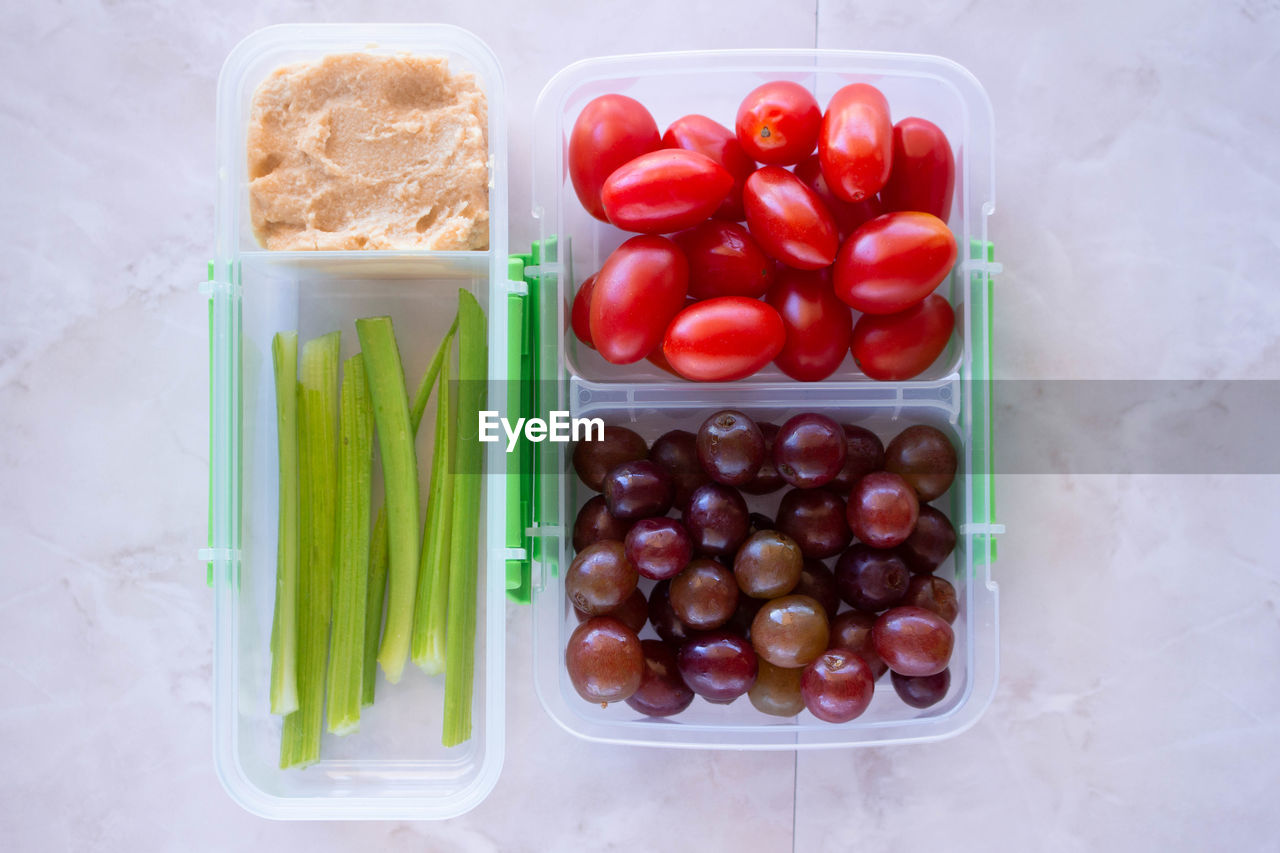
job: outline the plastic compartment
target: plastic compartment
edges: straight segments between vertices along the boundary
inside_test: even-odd
[[[998,662],[997,586],[990,581],[990,432],[985,383],[989,361],[989,290],[986,219],[994,208],[991,108],[981,85],[962,67],[938,57],[835,51],[718,51],[611,57],[580,62],[564,69],[544,88],[535,113],[533,201],[545,252],[539,269],[544,281],[541,376],[561,381],[543,384],[544,409],[564,409],[632,427],[650,440],[673,427],[694,431],[711,411],[732,407],[779,423],[792,413],[815,410],[874,429],[886,442],[905,426],[927,422],[948,431],[960,450],[961,474],[940,504],[958,530],[959,543],[949,571],[962,603],[949,695],[943,703],[921,712],[897,700],[887,679],[878,684],[876,701],[862,718],[840,726],[822,723],[806,713],[790,721],[759,714],[744,698],[724,707],[698,700],[680,715],[664,720],[644,718],[623,705],[593,706],[576,695],[563,669],[563,650],[576,621],[565,599],[558,571],[572,560],[568,532],[586,495],[572,471],[564,445],[544,445],[541,455],[542,559],[533,567],[535,672],[539,694],[548,711],[565,729],[588,739],[625,744],[752,749],[831,747],[936,739],[961,731],[978,719],[994,692]],[[566,333],[565,311],[579,282],[601,266],[609,252],[629,236],[590,217],[582,208],[567,177],[567,138],[579,111],[593,97],[612,92],[630,95],[649,107],[661,130],[683,114],[702,113],[730,127],[741,98],[761,82],[782,78],[802,83],[824,104],[836,89],[851,82],[872,82],[886,94],[895,120],[912,114],[930,119],[947,133],[957,159],[955,198],[949,223],[962,250],[954,272],[939,288],[956,309],[958,334],[925,375],[906,383],[868,381],[849,357],[836,375],[820,383],[797,384],[772,367],[732,384],[678,382],[646,362],[625,366],[609,365]]]
[[[364,711],[360,732],[342,738],[325,734],[320,763],[301,770],[278,769],[280,719],[268,711],[269,641],[274,593],[277,488],[275,416],[270,341],[276,330],[297,329],[302,340],[336,329],[343,331],[342,357],[358,351],[355,318],[388,313],[395,323],[408,383],[416,383],[453,317],[458,287],[472,291],[488,314],[491,371],[505,366],[507,300],[503,298],[507,253],[505,85],[496,59],[482,42],[459,28],[434,25],[370,26],[274,26],[251,35],[230,53],[219,81],[217,247],[211,287],[212,434],[211,553],[215,592],[214,695],[215,759],[219,776],[232,797],[253,813],[276,818],[434,818],[458,815],[480,802],[497,782],[504,752],[505,602],[500,547],[486,533],[502,529],[502,503],[488,498],[501,490],[506,460],[501,452],[488,452],[483,516],[479,521],[482,548],[472,738],[456,748],[440,746],[443,677],[428,678],[411,665],[397,686],[379,677],[377,703]],[[254,90],[273,69],[290,62],[350,51],[444,56],[453,71],[473,72],[488,98],[491,189],[490,250],[481,252],[268,252],[260,249],[249,227],[245,142],[247,118]],[[419,433],[420,471],[427,476],[433,403]],[[505,383],[491,383],[490,407],[505,409]]]

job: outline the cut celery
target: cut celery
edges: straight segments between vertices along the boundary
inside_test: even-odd
[[[374,702],[376,681],[376,663],[386,590],[388,538],[386,507],[384,503],[379,509],[373,529],[365,629],[362,704],[370,705]],[[410,412],[410,423],[413,434],[416,438],[424,411],[455,333],[457,325],[456,319],[440,344],[419,385]]]
[[[389,682],[396,683],[400,679],[409,650],[419,548],[418,511],[418,477],[415,448],[409,417],[409,405],[399,352],[390,317],[357,319],[356,325],[365,362],[381,454],[388,522],[388,596],[386,622],[377,658]]]
[[[431,471],[412,633],[411,652],[412,661],[429,674],[439,674],[445,670],[445,636],[448,595],[449,548],[453,511],[453,448],[455,440],[455,422],[453,391],[449,384],[449,358],[442,365],[440,389],[438,394]]]
[[[337,489],[338,380],[340,333],[333,332],[305,343],[301,351],[298,411],[299,436],[300,564],[298,591],[299,613],[298,658],[298,710],[283,718],[280,767],[304,766],[319,759],[325,692],[325,676],[330,618]]]
[[[337,547],[333,592],[333,616],[327,685],[328,731],[340,735],[355,732],[359,728],[362,688],[363,645],[367,603],[370,542],[371,478],[373,417],[362,354],[356,354],[344,362],[340,399]]]
[[[287,714],[298,709],[297,678],[297,610],[299,497],[298,493],[297,332],[280,332],[273,337],[272,348],[276,400],[279,473],[278,506],[278,536],[276,590],[271,639],[271,676],[269,696],[271,714]]]
[[[364,635],[364,649],[362,671],[362,705],[368,706],[373,704],[375,696],[376,674],[376,660],[380,636],[385,598],[388,557],[388,537],[386,508],[385,503],[379,508],[372,533]]]
[[[483,461],[483,452],[478,433],[478,418],[487,395],[487,348],[485,315],[473,295],[460,289],[458,319],[459,369],[456,414],[457,445],[455,454],[453,516],[451,525],[446,643],[446,672],[442,743],[451,747],[468,740],[471,734],[478,575],[477,565]]]

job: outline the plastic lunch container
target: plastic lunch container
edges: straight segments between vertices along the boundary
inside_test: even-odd
[[[824,50],[712,51],[610,57],[577,62],[548,82],[534,111],[532,204],[540,238],[528,252],[508,256],[507,209],[506,97],[499,60],[475,35],[449,25],[278,25],[252,34],[232,51],[222,71],[218,91],[216,250],[208,281],[211,373],[210,539],[205,552],[215,599],[214,680],[215,764],[225,788],[249,811],[272,818],[445,818],[479,804],[496,783],[504,755],[505,605],[508,598],[532,602],[535,686],[546,711],[564,728],[584,738],[615,743],[699,748],[794,749],[937,740],[976,722],[990,700],[997,679],[997,591],[989,567],[995,557],[989,387],[992,260],[986,222],[994,207],[991,106],[979,83],[965,69],[940,57]],[[324,737],[321,762],[302,770],[277,769],[280,721],[268,712],[269,639],[274,595],[277,475],[270,337],[281,329],[298,329],[301,340],[341,328],[344,358],[357,350],[354,319],[383,312],[393,317],[411,383],[449,326],[458,286],[473,292],[489,319],[490,407],[511,418],[559,410],[629,426],[650,441],[673,427],[694,431],[712,411],[729,406],[777,423],[800,411],[817,411],[873,429],[885,442],[904,427],[925,422],[946,431],[959,450],[960,472],[941,505],[958,529],[958,549],[937,573],[955,583],[960,602],[950,692],[942,703],[921,712],[901,703],[884,677],[866,714],[843,726],[821,723],[806,712],[791,720],[765,716],[743,700],[724,707],[698,701],[675,719],[647,719],[620,703],[604,708],[579,699],[563,670],[563,648],[576,621],[561,589],[559,569],[572,559],[568,531],[586,495],[569,462],[569,444],[486,445],[473,735],[464,745],[445,749],[438,741],[443,682],[408,667],[400,685],[380,684],[358,734]],[[822,103],[847,82],[871,82],[887,95],[894,117],[925,116],[945,130],[956,154],[957,174],[951,224],[962,256],[942,290],[956,309],[959,333],[927,373],[909,382],[870,382],[849,358],[835,375],[820,383],[795,383],[772,366],[744,381],[706,384],[677,381],[648,364],[612,366],[567,334],[567,307],[577,284],[628,236],[591,218],[579,205],[566,173],[567,135],[581,107],[600,94],[618,92],[640,99],[662,127],[693,111],[729,122],[742,96],[761,82],[782,77],[806,85]],[[474,72],[489,101],[491,248],[482,252],[268,252],[258,245],[249,226],[246,129],[252,95],[263,78],[283,64],[350,50],[446,56],[452,70]],[[776,508],[777,495],[750,501],[766,513]],[[432,429],[424,422],[419,447],[422,462]]]

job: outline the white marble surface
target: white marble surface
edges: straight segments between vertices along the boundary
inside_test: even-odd
[[[1280,378],[1280,243],[1279,4],[1271,0],[1212,3],[875,2],[802,4],[662,2],[640,15],[635,4],[225,2],[204,7],[175,1],[29,4],[0,18],[0,219],[10,245],[0,287],[0,850],[604,850],[1081,849],[1262,849],[1280,836],[1280,617],[1274,522],[1280,495],[1277,477],[1004,476],[997,486],[1007,531],[994,574],[1001,585],[1002,683],[988,714],[970,733],[936,745],[803,755],[661,752],[592,745],[567,736],[542,713],[531,686],[528,612],[509,609],[508,760],[496,791],[475,811],[450,823],[272,823],[245,814],[220,791],[210,757],[211,600],[193,551],[204,539],[207,427],[205,305],[193,289],[212,246],[213,87],[223,56],[242,35],[269,22],[305,20],[444,20],[467,26],[489,42],[505,64],[512,104],[512,211],[527,207],[525,129],[538,88],[559,67],[580,56],[670,48],[798,45],[940,52],[971,68],[989,89],[997,119],[997,212],[991,226],[1006,273],[997,282],[996,365],[1008,377]],[[513,246],[533,230],[513,214]]]

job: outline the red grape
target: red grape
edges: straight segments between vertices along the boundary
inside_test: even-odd
[[[874,683],[871,672],[864,660],[854,652],[842,649],[832,649],[822,654],[802,670],[801,691],[806,708],[818,719],[833,723],[846,723],[862,714],[869,705],[874,693]]]
[[[655,440],[649,452],[649,458],[666,470],[672,479],[674,490],[673,506],[680,511],[684,510],[693,491],[710,480],[698,460],[696,438],[693,433],[682,430],[671,430]]]
[[[760,468],[752,479],[741,487],[744,492],[756,495],[768,494],[781,488],[786,484],[778,471],[773,459],[773,451],[774,441],[779,431],[778,427],[774,424],[766,422],[761,422],[757,424],[764,439],[764,452]]]
[[[565,574],[564,583],[569,599],[577,609],[594,616],[608,614],[623,604],[635,590],[638,580],[636,569],[626,557],[622,543],[612,540],[604,540],[587,547],[575,557]]]
[[[906,429],[891,441],[885,452],[885,470],[899,474],[914,488],[922,502],[931,501],[943,495],[953,482],[958,465],[956,450],[944,433],[932,426],[918,425]]]
[[[696,635],[682,645],[677,655],[679,670],[686,684],[697,694],[714,703],[727,704],[748,691],[757,677],[757,657],[750,644],[742,638],[726,632],[713,632]]]
[[[946,580],[930,574],[919,574],[912,576],[902,603],[908,605],[920,607],[935,613],[949,623],[953,623],[958,615],[959,607],[955,588]]]
[[[760,658],[780,667],[803,667],[815,659],[828,648],[829,626],[825,611],[816,600],[804,595],[788,595],[766,602],[754,618],[750,635],[752,646]]]
[[[846,506],[841,498],[825,490],[793,489],[785,494],[779,507],[776,521],[777,529],[795,540],[805,557],[823,559],[837,555],[847,547],[852,537],[847,518]]]
[[[929,676],[905,676],[895,672],[891,675],[893,687],[901,699],[911,707],[924,709],[938,703],[945,697],[950,685],[950,672],[948,668]]]
[[[647,620],[648,603],[644,594],[637,588],[621,605],[608,613],[610,617],[616,619],[638,635],[643,629]],[[591,618],[591,614],[586,613],[575,606],[573,610],[578,622]]]
[[[889,610],[879,616],[872,630],[872,642],[876,651],[892,671],[911,676],[934,675],[948,666],[954,643],[954,633],[946,621],[931,611],[912,606],[901,606]]]
[[[901,544],[908,538],[915,525],[919,512],[919,503],[914,491],[900,475],[882,471],[869,474],[860,479],[854,487],[849,499],[847,510],[849,526],[857,538],[871,547],[890,548]]]
[[[936,570],[954,550],[957,541],[956,532],[946,515],[934,507],[925,504],[920,506],[919,516],[913,531],[901,547],[901,552],[910,570],[919,573],[930,573]]]
[[[645,458],[620,464],[609,472],[604,479],[604,495],[610,513],[619,519],[633,520],[665,514],[671,507],[673,489],[671,479],[664,469]]]
[[[656,632],[663,640],[674,645],[682,643],[694,633],[693,629],[683,623],[675,613],[671,605],[669,595],[670,580],[658,582],[650,593],[648,605],[648,617]]]
[[[738,550],[734,560],[733,570],[739,589],[748,596],[767,599],[783,595],[791,591],[799,580],[803,567],[803,556],[798,545],[789,537],[777,531],[769,530],[758,532],[749,537]]]
[[[721,627],[733,616],[739,596],[737,584],[732,571],[716,561],[707,559],[695,559],[673,578],[668,592],[672,609],[681,622],[695,630],[707,630]]]
[[[789,484],[798,488],[816,488],[829,482],[839,474],[845,465],[847,454],[847,440],[841,426],[828,417],[815,413],[803,413],[790,418],[780,429],[773,444],[773,459],[780,475]]]
[[[626,701],[631,708],[647,716],[664,717],[679,713],[690,705],[695,696],[679,675],[676,653],[661,640],[642,640],[641,644],[644,660],[644,670],[640,685]]]
[[[855,608],[871,613],[883,610],[899,603],[907,592],[910,575],[905,564],[896,551],[871,548],[863,544],[856,544],[842,555],[836,565],[834,574],[842,598]]]
[[[846,438],[847,450],[845,463],[838,475],[825,486],[843,497],[847,496],[858,480],[865,475],[884,467],[884,446],[876,434],[860,426],[845,424],[843,428]]]
[[[570,679],[578,693],[589,702],[606,704],[625,700],[635,692],[642,680],[644,668],[644,656],[640,642],[634,633],[619,621],[607,616],[596,616],[577,625],[570,638],[565,653],[566,665]]]
[[[603,495],[595,495],[582,506],[575,520],[573,532],[573,547],[575,551],[581,551],[590,545],[602,540],[624,540],[631,526],[631,522],[618,519],[610,514]]]
[[[643,519],[635,523],[625,540],[626,556],[635,566],[640,575],[655,580],[667,579],[676,575],[686,566],[692,557],[692,542],[688,534],[680,523],[673,519],[663,517]]]
[[[634,432],[624,427],[605,425],[601,441],[581,441],[575,446],[572,458],[574,468],[584,483],[595,492],[603,491],[603,479],[614,468],[622,463],[645,458],[649,450],[643,438]]]
[[[738,411],[724,410],[711,415],[701,426],[697,435],[697,446],[699,461],[706,472],[714,481],[731,486],[740,486],[750,482],[760,469],[764,456],[764,437],[758,426],[746,415]]]
[[[757,678],[748,692],[749,699],[755,708],[766,714],[782,717],[793,717],[805,708],[801,692],[801,679],[804,669],[777,667],[762,659],[757,660],[758,667]]]
[[[831,648],[840,648],[855,652],[862,657],[870,669],[873,679],[878,679],[889,669],[876,652],[871,640],[871,632],[875,622],[875,617],[856,610],[849,610],[838,614],[831,623],[829,644]]]
[[[841,601],[834,574],[820,561],[806,557],[803,563],[801,575],[792,593],[810,596],[819,602],[830,620],[836,617]]]
[[[733,554],[748,535],[748,508],[740,493],[734,488],[716,483],[710,483],[696,489],[683,513],[682,521],[693,542],[695,552],[702,554],[723,555]]]

